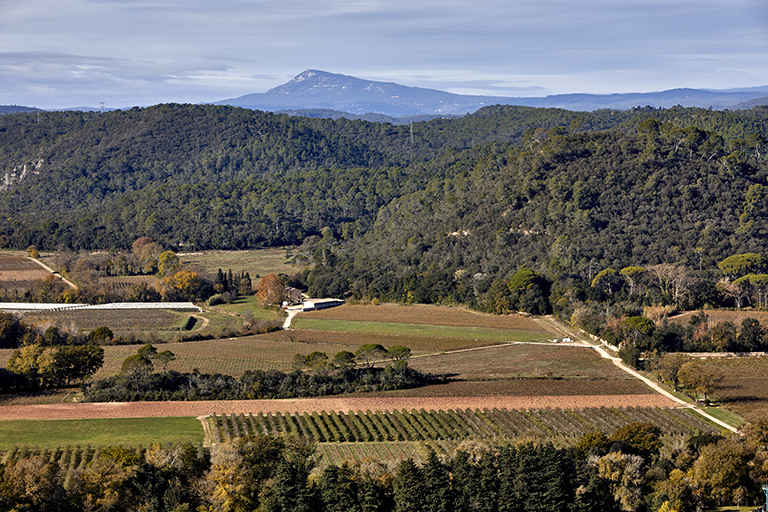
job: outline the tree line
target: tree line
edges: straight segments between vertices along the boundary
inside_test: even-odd
[[[21,340],[22,346],[13,351],[5,369],[0,369],[0,391],[24,391],[63,387],[84,383],[102,367],[104,359],[104,349],[98,344],[106,337],[111,337],[111,331],[106,327],[97,329],[86,335],[76,335],[63,332],[53,325],[42,332],[36,329],[27,329],[14,314],[0,312],[0,340],[3,348],[17,347],[16,340]],[[7,344],[10,339],[14,344]]]
[[[84,388],[84,401],[97,402],[120,401],[228,400],[270,399],[308,397],[405,389],[445,382],[445,377],[422,373],[409,367],[406,360],[410,357],[410,348],[395,345],[388,350],[377,344],[365,344],[354,353],[342,350],[331,359],[324,353],[316,351],[308,355],[297,354],[292,363],[292,372],[248,370],[240,378],[219,374],[205,374],[195,370],[188,374],[168,369],[168,364],[176,358],[171,351],[158,352],[154,346],[147,344],[123,362],[120,373],[112,377],[96,381]],[[160,364],[162,371],[155,371]]]

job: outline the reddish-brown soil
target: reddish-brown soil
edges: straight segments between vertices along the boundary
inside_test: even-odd
[[[643,395],[650,393],[650,388],[638,379],[569,379],[526,378],[518,379],[451,381],[447,383],[403,390],[369,393],[365,393],[364,397],[499,397],[505,396],[516,397],[545,396],[549,397],[590,396]]]
[[[518,315],[494,315],[477,312],[462,308],[456,307],[425,305],[408,305],[383,304],[378,306],[366,305],[348,305],[302,314],[307,318],[316,318],[355,321],[369,321],[433,325],[463,326],[535,331],[542,331],[541,326],[529,318]]]
[[[157,402],[99,403],[60,404],[0,407],[0,420],[23,419],[74,419],[140,417],[198,416],[213,414],[283,413],[332,411],[345,412],[350,411],[420,409],[432,410],[463,409],[494,409],[582,408],[597,407],[675,407],[675,403],[661,395],[653,394],[637,395],[589,396],[477,397],[371,398],[334,398],[237,401]]]

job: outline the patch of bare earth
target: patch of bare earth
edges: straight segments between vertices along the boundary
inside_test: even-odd
[[[99,403],[60,404],[0,407],[0,420],[23,419],[90,419],[105,418],[203,416],[211,414],[294,413],[332,411],[342,412],[359,411],[384,411],[420,409],[433,410],[466,409],[494,409],[586,408],[597,407],[675,407],[675,403],[661,395],[653,394],[635,395],[589,396],[549,396],[511,397],[507,396],[487,397],[426,397],[404,398],[395,397],[367,398],[346,397],[303,399],[233,401],[157,402]]]

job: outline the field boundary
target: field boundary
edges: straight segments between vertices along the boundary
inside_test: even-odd
[[[63,276],[59,273],[55,271],[50,267],[42,262],[36,259],[31,257],[27,257],[27,259],[31,260],[44,269],[59,278],[73,289],[78,289],[77,285],[72,282]]]
[[[737,428],[723,421],[716,418],[702,410],[695,405],[681,399],[664,389],[656,383],[627,366],[620,358],[609,355],[601,346],[592,346],[603,358],[611,360],[618,367],[626,372],[642,381],[654,390],[664,396],[674,401],[683,407],[691,409],[704,417],[708,420],[734,433],[738,432]]]
[[[680,398],[669,392],[653,381],[628,366],[618,357],[610,355],[606,350],[609,346],[604,340],[600,340],[602,345],[594,345],[584,341],[584,345],[591,347],[595,350],[604,358],[612,361],[615,366],[639,380],[643,382],[656,392],[675,402],[680,406],[694,411],[710,421],[732,432],[738,432],[737,428],[725,422],[714,417],[695,405]],[[551,316],[540,319],[552,327],[560,330],[563,332],[572,332],[565,326]],[[589,335],[595,339],[600,339],[596,337]]]
[[[437,410],[458,409],[544,409],[548,408],[561,409],[603,407],[676,407],[678,403],[662,395],[650,393],[636,395],[523,396],[471,397],[380,397],[374,398],[346,397],[254,400],[165,402],[116,402],[31,405],[14,405],[0,407],[0,420],[23,419],[71,419],[203,416],[214,414],[324,412],[345,412],[366,410],[385,411],[420,408]]]

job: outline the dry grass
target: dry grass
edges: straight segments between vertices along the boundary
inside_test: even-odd
[[[74,331],[88,332],[102,326],[106,326],[117,333],[173,330],[178,330],[178,326],[186,322],[190,315],[189,313],[179,313],[168,310],[152,309],[110,309],[108,310],[83,310],[55,311],[36,313],[28,313],[24,315],[24,322],[31,325],[51,322]]]
[[[721,372],[724,377],[718,389],[713,395],[724,406],[749,420],[756,416],[768,414],[768,357],[728,357],[724,358],[711,358],[702,360],[704,365],[715,368]]]
[[[314,351],[325,352],[331,358],[338,352],[344,350],[355,351],[359,346],[341,344],[280,342],[262,340],[252,336],[236,338],[204,341],[160,344],[156,345],[159,351],[169,350],[176,355],[176,360],[169,364],[168,369],[183,372],[190,372],[196,368],[202,373],[220,373],[239,377],[247,370],[273,370],[290,371],[292,360],[297,353],[307,355]],[[105,364],[96,375],[96,379],[102,378],[119,373],[122,361],[136,352],[141,345],[105,346]]]
[[[483,349],[412,358],[409,365],[427,373],[455,375],[458,379],[475,379],[488,380],[518,378],[606,379],[631,380],[631,376],[619,369],[609,361],[600,357],[595,351],[588,348],[563,345],[526,344],[513,344]]]
[[[308,343],[314,343],[339,344],[358,347],[365,344],[380,344],[386,348],[398,345],[404,345],[411,349],[414,354],[449,351],[454,350],[493,345],[494,343],[487,340],[468,338],[443,338],[424,336],[415,336],[411,335],[405,336],[375,333],[329,331],[323,330],[301,329],[297,330],[280,331],[257,336],[261,339],[279,341],[288,341]]]
[[[249,272],[255,285],[257,279],[257,275],[262,276],[272,273],[278,274],[282,273],[291,275],[302,269],[288,262],[287,261],[285,248],[272,248],[247,251],[209,251],[189,253],[180,253],[179,257],[183,265],[190,265],[198,267],[208,274],[215,276],[218,269],[222,269],[225,273],[229,268],[234,273]]]
[[[727,321],[740,325],[744,319],[751,318],[758,320],[763,325],[768,325],[768,312],[764,311],[736,310],[703,310],[708,317],[712,327],[722,322]],[[692,316],[699,314],[699,311],[688,312],[669,318],[669,321],[677,323],[681,325],[688,325]]]

